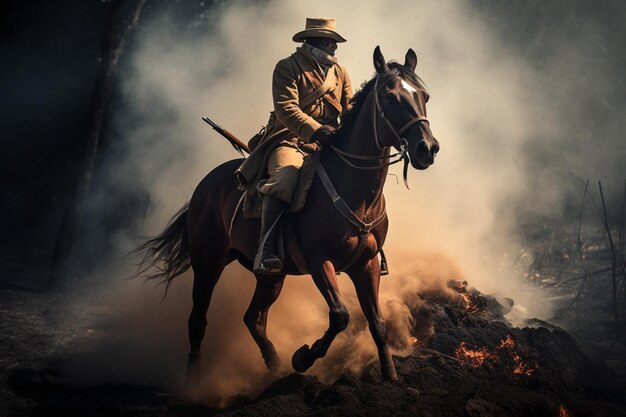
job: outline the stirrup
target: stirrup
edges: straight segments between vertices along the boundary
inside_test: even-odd
[[[381,276],[385,276],[389,274],[389,271],[387,262],[386,257],[382,248],[379,250],[380,268],[380,274]]]
[[[280,230],[273,230],[279,227],[278,223],[285,211],[283,208],[267,232],[262,238],[256,255],[253,264],[253,272],[263,274],[274,274],[281,273],[283,269],[283,261],[281,258],[282,254],[273,253],[266,261],[276,259],[280,264],[275,266],[269,265],[268,266],[264,265],[262,258],[264,248],[269,234],[273,232],[277,233],[276,244],[276,252],[282,252],[281,248],[283,244],[279,243],[282,238]]]
[[[276,266],[272,267],[273,266],[267,266],[261,261],[257,266],[255,261],[255,263],[253,271],[254,273],[263,274],[277,274],[282,272],[283,268],[282,262],[280,263],[280,267]],[[275,258],[279,260],[280,262],[280,258]]]
[[[380,276],[384,276],[389,275],[389,271],[387,262],[386,257],[382,248],[381,248],[378,254],[377,255],[378,260],[379,258],[380,268]],[[336,271],[334,274],[338,276],[341,275],[341,271]]]
[[[271,255],[265,260],[261,260],[261,256],[263,251],[263,247],[260,247],[255,259],[253,267],[253,272],[263,274],[273,274],[282,272],[283,266],[283,262],[277,254]]]

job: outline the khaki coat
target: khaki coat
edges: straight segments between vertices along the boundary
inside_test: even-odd
[[[335,72],[335,88],[328,92],[324,96],[305,108],[300,108],[300,99],[310,95],[323,84],[324,77],[319,66],[311,54],[304,47],[298,47],[292,55],[278,62],[273,73],[272,89],[274,106],[264,132],[258,139],[258,143],[250,143],[253,152],[235,172],[242,186],[252,198],[258,198],[257,186],[267,175],[267,161],[272,151],[284,141],[294,141],[298,138],[308,143],[314,133],[323,123],[337,127],[336,116],[346,111],[352,96],[352,87],[346,68],[339,64],[335,64],[327,70]],[[327,116],[334,115],[334,119]],[[254,137],[251,142],[256,142]]]

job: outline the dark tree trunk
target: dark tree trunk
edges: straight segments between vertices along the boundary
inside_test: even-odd
[[[76,260],[72,259],[74,246],[78,237],[77,233],[84,217],[87,201],[89,197],[93,178],[96,159],[99,149],[101,129],[113,82],[113,76],[120,58],[124,50],[125,43],[128,36],[137,25],[145,0],[133,0],[131,19],[120,32],[119,21],[127,0],[112,0],[105,19],[104,32],[102,40],[102,60],[90,103],[89,122],[88,129],[86,133],[86,144],[76,186],[72,197],[68,203],[61,226],[57,235],[53,254],[50,278],[50,288],[57,288],[62,285],[64,276],[77,264]]]

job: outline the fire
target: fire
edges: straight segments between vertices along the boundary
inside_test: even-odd
[[[455,290],[459,295],[463,303],[464,308],[471,313],[474,313],[480,311],[480,309],[472,299],[471,295],[468,291],[468,285],[467,281],[462,281],[450,280],[448,283],[448,287]]]
[[[531,376],[534,372],[536,368],[534,368],[530,366],[523,362],[521,358],[518,354],[514,354],[513,359],[516,365],[515,366],[512,372],[516,375],[522,375]]]
[[[522,375],[531,376],[537,368],[524,363],[521,357],[515,350],[516,346],[515,342],[510,335],[507,335],[507,338],[501,341],[497,349],[506,349],[511,351],[513,361],[515,365],[513,369],[513,375]]]
[[[492,361],[492,362],[496,360],[496,356],[490,352],[484,347],[477,350],[474,350],[467,348],[465,342],[461,342],[461,344],[456,348],[455,353],[456,357],[461,361],[468,364],[473,367],[478,367],[483,365],[487,361]]]
[[[465,309],[472,313],[478,312],[480,309],[474,303],[471,299],[471,298],[469,294],[465,292],[459,292],[459,294],[463,300],[465,305]]]
[[[566,407],[562,404],[560,406],[559,413],[559,417],[572,417],[572,415]]]
[[[516,349],[516,343],[509,334],[506,339],[501,340],[495,351],[491,351],[485,347],[474,350],[468,348],[464,341],[455,349],[456,358],[460,360],[462,363],[467,364],[473,367],[478,367],[483,365],[497,362],[503,356],[496,354],[498,350],[508,352],[511,356],[513,363],[512,374],[519,375],[531,376],[537,368],[537,366],[531,366],[524,362]]]
[[[423,343],[417,338],[413,336],[407,338],[407,343],[415,349],[418,349],[422,347],[423,345]]]
[[[506,347],[513,348],[511,349],[515,348],[515,343],[513,339],[512,339],[510,335],[507,335],[507,338],[501,341],[498,347],[500,349],[502,349]]]
[[[417,351],[423,348],[424,347],[424,343],[416,337],[414,336],[410,336],[406,338],[406,341],[407,345],[415,351]]]

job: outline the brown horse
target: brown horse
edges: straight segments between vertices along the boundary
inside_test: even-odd
[[[387,340],[387,333],[378,302],[380,267],[377,256],[384,243],[388,227],[383,190],[389,164],[405,160],[405,176],[408,162],[416,169],[425,169],[433,163],[439,146],[430,129],[426,114],[427,93],[415,70],[418,58],[410,48],[405,57],[405,63],[386,62],[378,46],[373,55],[376,74],[354,97],[352,109],[344,115],[342,126],[318,155],[317,171],[302,212],[291,213],[288,220],[299,241],[306,267],[330,309],[328,330],[310,347],[306,344],[294,353],[291,363],[296,371],[303,372],[310,368],[317,359],[324,357],[335,337],[348,326],[349,314],[341,298],[336,278],[336,270],[344,270],[351,278],[378,351],[383,379],[392,380],[397,379]],[[252,270],[260,229],[260,220],[243,218],[238,206],[241,195],[234,172],[243,160],[230,160],[212,170],[198,185],[188,205],[182,208],[162,234],[146,242],[138,249],[144,253],[143,271],[160,264],[161,271],[147,275],[169,286],[174,278],[192,266],[194,274],[193,307],[188,321],[190,350],[188,361],[188,380],[193,381],[200,378],[200,347],[205,333],[206,315],[214,288],[225,266],[236,259],[248,270]],[[302,270],[288,256],[284,263],[284,275],[256,275],[256,289],[244,320],[270,371],[277,371],[281,361],[266,332],[268,310],[280,294],[286,274],[302,275]],[[394,155],[389,154],[392,147],[399,151]]]

